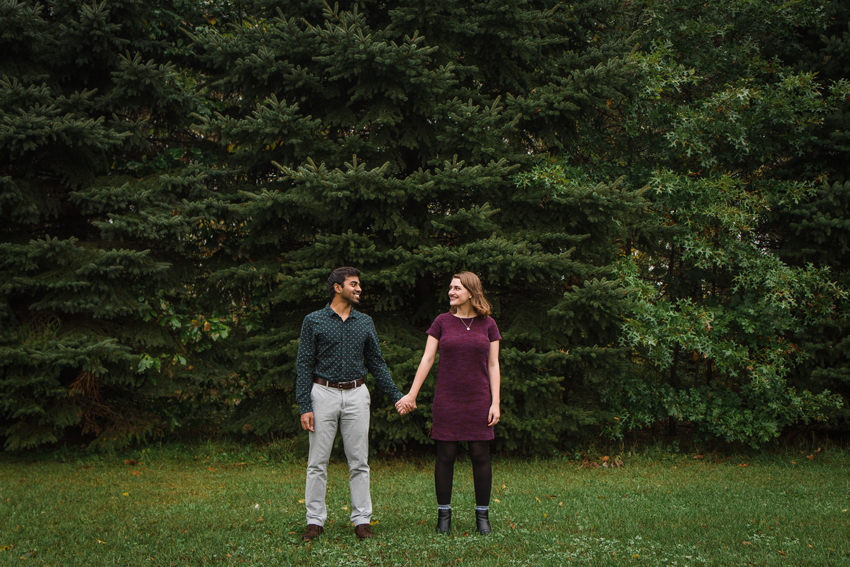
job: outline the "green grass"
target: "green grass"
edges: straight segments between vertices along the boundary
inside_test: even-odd
[[[738,458],[696,460],[680,455],[653,459],[626,456],[624,469],[580,469],[576,460],[533,461],[494,457],[493,534],[483,538],[475,532],[470,468],[466,461],[456,466],[452,535],[434,535],[433,463],[428,460],[372,460],[375,540],[358,543],[349,522],[347,467],[338,461],[331,464],[328,499],[329,517],[324,536],[312,544],[302,544],[304,463],[299,459],[286,463],[265,463],[260,454],[247,449],[240,453],[208,446],[198,451],[155,450],[133,455],[141,463],[125,465],[124,458],[68,457],[61,463],[54,457],[35,460],[0,458],[0,565],[100,566],[183,565],[481,565],[831,565],[850,566],[850,458],[846,449],[832,448],[808,458],[795,452],[772,456]]]

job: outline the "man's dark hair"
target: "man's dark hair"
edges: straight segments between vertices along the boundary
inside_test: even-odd
[[[329,296],[329,301],[333,301],[337,291],[334,289],[334,285],[337,284],[343,285],[347,277],[360,277],[360,271],[352,267],[339,267],[331,273],[327,280]]]

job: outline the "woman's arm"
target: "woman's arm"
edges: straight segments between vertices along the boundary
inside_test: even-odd
[[[498,358],[499,350],[499,341],[491,341],[488,363],[491,397],[491,405],[488,417],[488,426],[493,426],[500,420],[500,367]]]
[[[427,377],[431,369],[434,362],[439,343],[437,339],[429,335],[427,340],[425,349],[414,379],[408,394],[403,397],[397,402],[396,407],[407,411],[411,411],[416,408],[416,398],[422,385]]]

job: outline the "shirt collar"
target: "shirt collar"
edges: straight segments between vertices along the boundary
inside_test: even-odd
[[[331,307],[329,302],[323,310],[327,317],[335,317],[333,316],[340,317]],[[351,312],[350,310],[349,318],[354,319],[358,318],[359,314],[352,306]]]

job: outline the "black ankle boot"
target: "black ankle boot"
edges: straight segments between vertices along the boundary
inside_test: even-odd
[[[477,528],[480,534],[485,535],[491,533],[491,527],[489,521],[489,510],[476,510],[476,520]]]
[[[451,509],[446,510],[438,509],[438,518],[436,528],[436,533],[449,533],[451,526]]]

